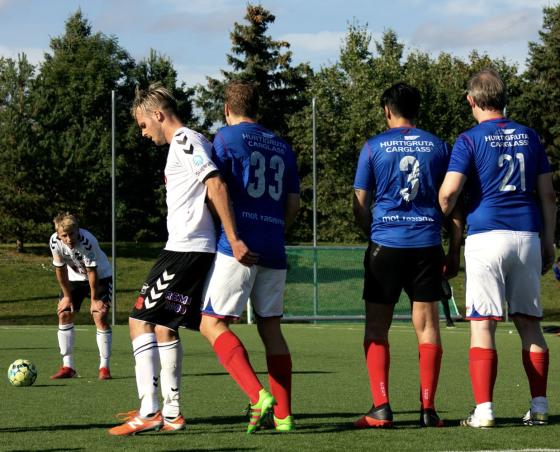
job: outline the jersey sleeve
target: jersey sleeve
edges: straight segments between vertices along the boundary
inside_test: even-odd
[[[473,149],[473,143],[467,134],[462,134],[457,139],[451,152],[451,156],[448,167],[448,172],[457,172],[468,176],[471,170],[472,161],[471,157]]]
[[[99,245],[97,240],[91,233],[86,236],[84,235],[82,240],[83,250],[83,263],[86,268],[96,268],[98,265],[97,261],[97,257],[99,254]]]
[[[63,260],[62,254],[57,242],[56,234],[53,234],[50,239],[49,242],[49,247],[51,251],[53,258],[52,264],[56,267],[63,267],[65,264]]]
[[[229,166],[228,164],[230,157],[227,147],[226,142],[222,133],[219,130],[214,139],[212,149],[212,159],[215,164],[220,172],[225,175],[228,170]]]
[[[183,132],[174,138],[176,147],[176,154],[181,163],[189,167],[202,184],[208,176],[217,171],[217,169],[211,158],[211,152],[212,146],[202,135],[194,133],[188,133]]]
[[[370,144],[366,142],[363,147],[360,153],[357,166],[354,182],[354,188],[361,190],[370,191],[375,188],[375,180],[370,158],[371,156],[371,149]]]

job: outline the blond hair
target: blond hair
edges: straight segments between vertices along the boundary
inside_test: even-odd
[[[60,228],[65,232],[79,229],[78,221],[75,215],[68,212],[60,213],[53,219],[54,226],[57,232]]]
[[[152,83],[147,89],[136,88],[135,97],[130,110],[131,114],[135,119],[136,115],[136,112],[139,108],[145,112],[152,112],[156,110],[167,111],[177,114],[177,104],[176,100],[170,91],[160,82]]]

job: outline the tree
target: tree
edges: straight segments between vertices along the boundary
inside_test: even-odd
[[[84,224],[102,239],[108,239],[110,230],[111,111],[111,90],[130,91],[130,73],[134,64],[127,52],[119,46],[116,38],[99,33],[92,33],[91,26],[79,10],[67,20],[64,35],[50,39],[52,55],[47,53],[32,94],[40,149],[50,161],[47,210],[50,216],[61,210],[71,210],[77,213]]]
[[[130,108],[135,92],[131,92],[119,101],[123,116],[118,130],[125,130],[127,135],[123,138],[122,149],[119,153],[118,172],[120,176],[118,180],[118,201],[117,218],[118,226],[117,235],[138,241],[151,240],[165,240],[167,235],[164,175],[164,169],[167,155],[166,150],[157,147],[149,140],[142,138],[137,124],[130,114]],[[196,117],[193,112],[192,98],[195,89],[186,87],[184,83],[178,85],[177,74],[170,59],[152,49],[148,57],[140,61],[132,72],[135,86],[141,89],[147,88],[151,83],[160,82],[170,90],[177,101],[179,117],[189,126],[198,129]]]
[[[543,8],[543,29],[539,32],[540,42],[529,42],[529,56],[527,60],[527,68],[522,77],[521,95],[512,107],[512,112],[521,122],[525,122],[539,133],[543,142],[553,168],[553,178],[556,191],[560,192],[560,86],[558,82],[560,78],[560,4]],[[557,238],[560,234],[559,228],[557,226]]]
[[[517,92],[519,83],[516,78],[516,67],[507,65],[504,60],[492,60],[487,56],[472,52],[467,63],[444,53],[434,59],[424,52],[413,51],[403,59],[404,46],[392,30],[387,30],[379,41],[374,42],[375,53],[371,51],[372,37],[366,27],[354,23],[349,26],[340,54],[339,62],[316,73],[309,83],[308,103],[316,96],[318,117],[317,131],[318,217],[319,240],[329,242],[351,242],[360,240],[364,237],[355,224],[351,207],[354,174],[359,153],[366,139],[386,129],[386,122],[379,102],[383,91],[396,82],[404,81],[418,87],[422,95],[421,113],[417,125],[438,135],[452,144],[460,132],[475,125],[464,96],[466,83],[471,74],[487,66],[495,67],[504,77],[513,91]],[[309,106],[291,118],[290,136],[296,149],[300,150],[298,161],[302,178],[302,209],[293,233],[295,239],[307,241],[311,239],[312,208],[311,135],[311,113]]]
[[[274,23],[276,17],[261,6],[248,4],[246,17],[247,25],[236,23],[230,35],[232,42],[232,54],[227,54],[227,63],[233,67],[232,71],[221,70],[224,80],[207,77],[207,88],[199,86],[197,104],[204,112],[205,118],[204,126],[209,129],[214,125],[223,121],[223,103],[225,86],[229,81],[237,79],[254,81],[259,89],[261,100],[258,119],[260,123],[283,136],[287,133],[288,128],[287,123],[289,118],[304,106],[304,93],[311,70],[306,63],[293,67],[291,63],[292,54],[289,50],[289,42],[273,40],[266,32],[270,24]]]
[[[24,53],[16,60],[0,58],[0,194],[0,237],[1,241],[16,240],[22,248],[25,241],[44,239],[49,229],[49,218],[44,209],[46,188],[44,176],[47,165],[37,147],[36,125],[33,119],[30,95],[34,78],[34,68],[28,61]]]

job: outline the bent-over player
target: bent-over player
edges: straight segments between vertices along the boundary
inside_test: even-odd
[[[78,221],[72,213],[61,213],[54,218],[55,233],[51,237],[49,242],[56,274],[61,290],[57,310],[59,322],[58,329],[58,342],[63,361],[62,366],[50,379],[72,378],[77,376],[73,354],[75,335],[74,325],[75,313],[79,312],[85,296],[91,298],[90,312],[97,328],[96,335],[100,358],[98,377],[101,380],[111,379],[109,360],[111,354],[112,332],[107,320],[107,316],[112,296],[112,273],[111,266],[104,252],[100,249],[97,239],[88,231],[79,227]]]

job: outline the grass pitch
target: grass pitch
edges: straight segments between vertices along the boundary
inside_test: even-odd
[[[466,416],[473,404],[468,373],[468,325],[462,323],[455,329],[443,329],[444,355],[437,400],[438,411],[447,424],[445,429],[422,429],[418,428],[418,376],[416,338],[409,323],[394,323],[391,332],[391,371],[390,392],[396,427],[391,430],[353,430],[350,423],[370,408],[371,400],[362,348],[362,326],[358,324],[312,325],[285,325],[285,334],[292,351],[294,367],[293,407],[297,428],[293,433],[281,434],[271,431],[260,431],[253,435],[245,434],[247,420],[241,412],[248,401],[218,363],[208,344],[197,333],[181,331],[185,351],[182,387],[183,391],[182,406],[188,425],[185,431],[173,433],[149,433],[126,438],[111,437],[106,430],[116,424],[114,414],[138,407],[131,347],[126,326],[114,328],[113,381],[96,380],[98,359],[94,327],[77,326],[75,356],[80,378],[54,381],[48,378],[60,365],[55,326],[0,326],[0,366],[5,370],[0,387],[0,449],[6,451],[57,450],[73,451],[92,450],[137,450],[164,451],[187,450],[430,450],[545,449],[557,448],[560,435],[559,365],[560,337],[547,336],[551,352],[549,391],[551,425],[544,427],[524,427],[519,420],[528,408],[529,393],[521,362],[520,343],[516,334],[509,334],[511,325],[500,323],[497,335],[499,354],[499,372],[494,396],[498,427],[492,430],[475,430],[458,426],[459,420]],[[10,363],[18,358],[30,359],[38,366],[39,375],[35,385],[25,388],[10,386],[5,374]],[[254,326],[238,325],[233,328],[245,343],[259,377],[267,386],[265,357]]]

